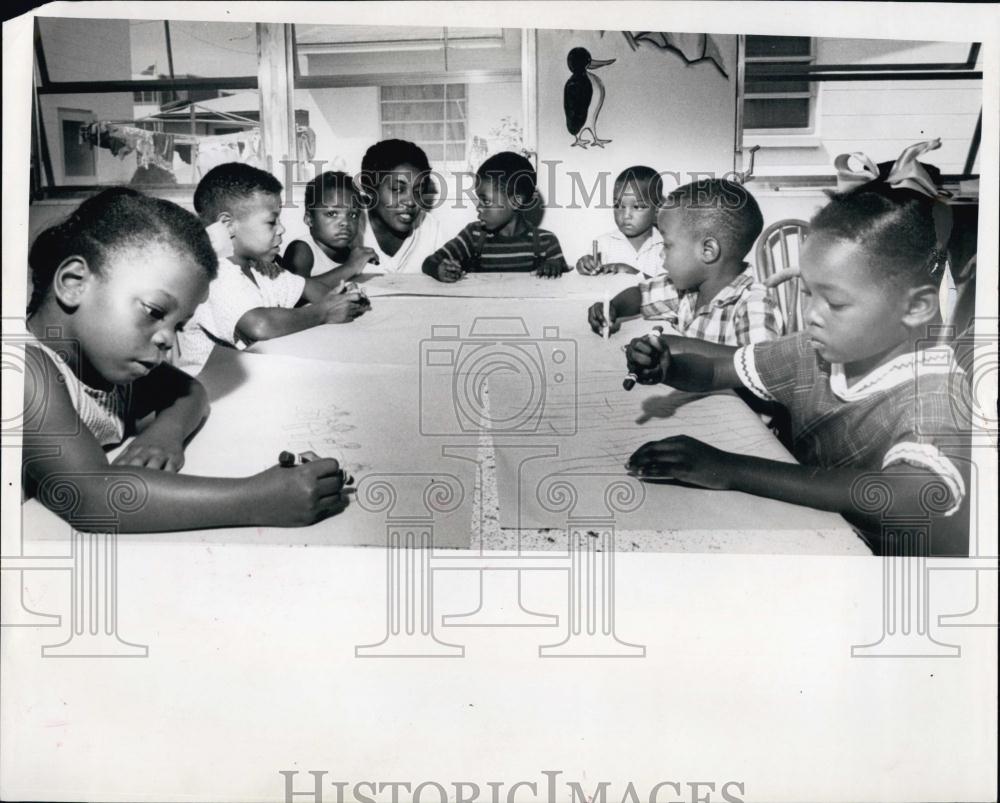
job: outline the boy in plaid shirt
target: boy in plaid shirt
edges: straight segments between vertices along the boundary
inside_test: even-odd
[[[723,452],[683,435],[645,444],[633,454],[627,467],[640,476],[667,477],[708,488],[737,490],[841,513],[861,530],[860,534],[876,554],[897,554],[915,549],[882,526],[882,514],[898,520],[933,521],[932,542],[916,546],[933,554],[968,554],[966,489],[968,428],[957,421],[953,404],[963,381],[950,349],[927,337],[928,327],[940,322],[938,284],[943,263],[933,217],[934,200],[898,179],[891,185],[881,178],[836,197],[814,217],[801,261],[801,278],[806,299],[806,331],[777,340],[735,349],[678,337],[636,338],[628,348],[627,365],[643,384],[665,383],[691,392],[744,387],[762,399],[780,402],[791,415],[791,449],[801,466]]]
[[[742,185],[724,180],[711,179],[691,183],[678,188],[668,195],[657,216],[657,227],[663,239],[664,274],[619,293],[609,304],[609,332],[618,331],[621,319],[642,314],[646,319],[666,320],[678,334],[725,345],[738,346],[770,340],[782,335],[783,325],[778,307],[764,286],[755,280],[752,269],[744,260],[763,228],[763,218],[755,199]],[[605,324],[602,304],[595,304],[589,310],[589,322],[594,332],[600,334]]]

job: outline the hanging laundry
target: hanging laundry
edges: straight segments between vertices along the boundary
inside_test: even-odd
[[[153,132],[153,157],[155,165],[168,170],[172,170],[175,138],[173,134],[160,132]]]
[[[297,158],[299,162],[306,162],[310,161],[314,158],[316,150],[316,134],[309,126],[296,126],[296,142]]]
[[[238,143],[233,141],[227,142],[218,142],[204,141],[199,143],[197,161],[197,165],[200,175],[203,176],[213,168],[219,165],[240,160],[240,154]]]

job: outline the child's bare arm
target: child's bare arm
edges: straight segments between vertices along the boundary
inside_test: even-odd
[[[309,296],[323,295],[324,290],[334,289],[342,282],[353,278],[364,271],[368,264],[379,264],[378,258],[374,250],[370,247],[358,246],[352,250],[346,262],[339,266],[316,276],[310,277],[307,281],[306,294],[307,300],[313,301],[318,299]]]
[[[296,468],[273,467],[250,477],[231,479],[197,477],[127,465],[109,465],[104,451],[80,420],[54,366],[40,376],[33,372],[25,373],[25,398],[45,398],[40,424],[23,434],[23,461],[26,485],[38,499],[78,529],[106,529],[112,513],[120,532],[150,532],[232,526],[297,526],[311,523],[341,510],[345,502],[340,494],[344,479],[336,460],[318,460]],[[117,490],[130,504],[112,508]]]
[[[260,307],[248,311],[241,316],[236,326],[236,334],[245,341],[252,342],[271,339],[317,326],[325,322],[325,314],[320,305],[311,303],[305,306],[294,308],[268,307]]]
[[[133,384],[133,410],[136,420],[155,412],[155,418],[114,461],[116,465],[142,466],[176,472],[182,467],[184,460],[184,444],[209,414],[209,406],[206,392],[199,382],[185,373],[167,364],[162,364],[148,375]]]
[[[663,440],[646,443],[631,456],[627,467],[640,476],[670,478],[711,489],[734,490],[842,514],[852,523],[867,530],[878,530],[884,515],[925,517],[927,513],[920,499],[931,483],[937,482],[936,474],[908,466],[894,465],[879,471],[852,468],[820,468],[724,452],[688,436],[675,436]],[[877,482],[885,488],[891,500],[891,509],[876,514],[860,510],[857,503],[864,483]],[[940,526],[942,539],[951,536],[946,530],[951,522],[959,522],[959,516],[942,519]]]
[[[298,275],[306,278],[310,277],[314,262],[314,257],[311,250],[306,243],[300,240],[294,240],[289,245],[284,254],[282,261],[282,266],[287,270]]]
[[[721,345],[698,339],[678,336],[641,337],[632,340],[627,349],[626,358],[629,372],[635,374],[640,384],[655,384],[664,383],[685,391],[704,392],[743,387],[732,360],[737,347]]]

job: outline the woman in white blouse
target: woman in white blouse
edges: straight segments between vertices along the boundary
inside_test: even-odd
[[[361,182],[367,208],[367,224],[364,231],[364,245],[373,249],[379,258],[378,266],[369,266],[372,272],[420,273],[423,260],[436,251],[443,242],[438,223],[426,210],[428,196],[434,191],[430,176],[431,170],[425,151],[410,141],[389,139],[379,142],[369,148],[362,159]]]

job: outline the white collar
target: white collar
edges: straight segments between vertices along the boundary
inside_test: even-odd
[[[849,402],[858,401],[895,387],[907,381],[912,381],[922,376],[949,374],[963,371],[955,362],[951,346],[939,345],[925,349],[919,349],[899,356],[877,367],[848,388],[843,363],[831,363],[830,387],[835,396],[841,400]]]
[[[662,237],[657,228],[653,226],[650,233],[650,237],[645,240],[637,251],[639,253],[649,247],[654,247],[662,245]],[[609,238],[623,242],[633,247],[626,236],[617,228],[610,233]]]

